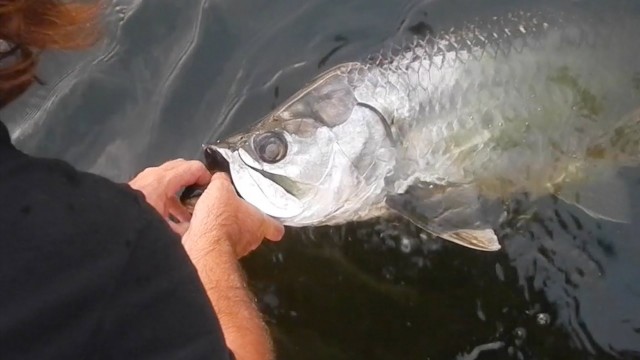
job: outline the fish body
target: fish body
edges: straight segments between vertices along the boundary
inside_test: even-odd
[[[382,59],[346,70],[358,101],[369,104],[379,110],[391,124],[400,143],[397,157],[403,164],[395,167],[395,191],[400,192],[417,177],[421,180],[440,184],[477,182],[487,195],[503,195],[519,191],[541,194],[549,191],[548,187],[596,158],[619,158],[626,155],[606,138],[613,136],[612,127],[620,126],[639,105],[639,94],[633,90],[634,75],[638,75],[639,42],[634,39],[640,27],[630,22],[612,28],[611,24],[593,23],[582,17],[553,13],[518,12],[471,25],[425,40],[418,40],[411,48],[386,65]]]
[[[567,11],[561,8],[539,6],[536,10],[511,10],[498,15],[473,19],[451,29],[435,32],[405,45],[387,49],[361,62],[344,63],[325,72],[246,132],[208,147],[209,153],[219,153],[229,162],[232,178],[239,193],[258,208],[292,226],[332,225],[380,216],[390,212],[399,213],[425,229],[444,238],[479,250],[497,250],[500,246],[492,228],[495,223],[495,202],[506,201],[515,194],[527,193],[533,197],[554,194],[595,216],[624,221],[625,207],[611,203],[620,200],[606,187],[616,185],[615,172],[621,166],[636,166],[638,156],[640,110],[640,20],[627,12]]]

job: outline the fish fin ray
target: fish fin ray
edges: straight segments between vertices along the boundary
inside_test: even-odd
[[[450,186],[421,182],[409,187],[404,193],[388,196],[386,200],[387,206],[394,211],[426,231],[447,240],[473,249],[485,251],[495,251],[501,249],[496,235],[486,218],[492,213],[488,203],[479,196],[476,187],[469,185],[454,185]]]
[[[496,235],[492,229],[462,229],[457,231],[440,234],[434,234],[442,238],[467,247],[478,250],[485,251],[497,251],[501,248]]]

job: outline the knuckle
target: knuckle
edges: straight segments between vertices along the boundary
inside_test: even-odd
[[[158,168],[154,167],[150,167],[145,169],[139,174],[142,176],[148,176],[152,175],[158,171]]]
[[[207,171],[207,170],[203,163],[199,161],[195,160],[191,160],[185,163],[185,165],[189,168],[189,170],[200,172]]]
[[[171,167],[182,162],[184,162],[184,159],[180,158],[178,158],[166,162],[159,166],[162,167]]]
[[[193,159],[192,163],[195,168],[202,171],[208,171],[208,170],[205,165],[205,164],[200,161],[194,160]]]

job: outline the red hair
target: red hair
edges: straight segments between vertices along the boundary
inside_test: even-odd
[[[0,109],[26,91],[33,82],[38,81],[36,70],[40,52],[47,49],[70,50],[81,49],[91,46],[99,39],[100,31],[98,20],[101,1],[74,0],[70,1],[58,0],[0,0]]]

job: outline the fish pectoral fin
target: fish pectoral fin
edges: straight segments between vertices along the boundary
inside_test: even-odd
[[[421,228],[444,239],[473,249],[485,251],[495,251],[501,248],[496,235],[490,225],[490,218],[498,219],[497,208],[487,200],[480,197],[476,188],[471,185],[456,185],[448,186],[421,182],[409,187],[404,193],[388,196],[386,202],[388,207]]]
[[[579,208],[594,218],[623,223],[629,223],[631,218],[631,208],[627,186],[621,178],[617,176],[615,172],[611,171],[604,173],[595,173],[597,167],[589,174],[587,182],[578,184],[579,183],[563,184],[554,194],[562,200]]]
[[[463,229],[442,234],[434,234],[442,238],[467,247],[478,250],[485,251],[496,251],[501,248],[496,235],[492,229]]]

